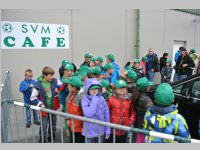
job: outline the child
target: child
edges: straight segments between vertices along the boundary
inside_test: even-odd
[[[85,86],[86,90],[86,94],[82,99],[81,103],[84,116],[89,118],[107,122],[110,122],[110,119],[108,107],[105,100],[102,95],[101,92],[102,87],[101,86],[100,82],[94,78],[92,79],[88,79]],[[95,124],[90,123],[88,122],[84,122],[83,124],[83,128],[82,135],[86,137],[86,142],[89,143],[98,143],[98,142],[102,143],[104,139],[104,135],[105,135],[105,139],[108,139],[110,134],[110,128],[108,127],[102,126]]]
[[[138,78],[140,78],[144,76],[144,73],[142,67],[140,65],[140,59],[136,58],[135,60],[134,58],[134,63],[133,68],[134,70],[137,74]]]
[[[171,61],[170,59],[167,59],[166,64],[162,69],[161,72],[161,80],[162,84],[164,82],[170,82],[172,72]]]
[[[113,64],[111,63],[107,63],[104,67],[104,71],[102,73],[102,78],[103,78],[109,81],[109,82],[111,86],[112,87],[113,87],[115,82],[117,79],[118,78],[116,73],[115,73]]]
[[[68,62],[68,63],[65,64],[64,69],[64,74],[61,80],[63,83],[61,88],[59,88],[58,96],[60,101],[62,105],[62,111],[65,112],[66,112],[66,106],[65,108],[66,104],[65,106],[66,102],[66,98],[69,92],[68,89],[67,83],[64,82],[64,80],[66,80],[70,78],[72,76],[74,68],[72,64]]]
[[[179,114],[177,109],[175,105],[172,105],[172,104],[174,100],[174,95],[172,87],[167,83],[163,83],[158,86],[154,95],[155,101],[155,105],[149,108],[149,109],[146,113],[144,119],[144,129],[160,132],[177,136],[180,136],[186,138],[190,138],[189,129],[188,131],[188,126],[184,118]],[[168,140],[155,137],[150,137],[150,141],[153,143],[172,143],[173,141]]]
[[[143,127],[144,120],[144,116],[148,108],[153,105],[152,99],[148,96],[146,92],[147,92],[151,89],[150,88],[149,86],[153,85],[153,83],[149,81],[147,81],[149,80],[145,77],[138,79],[136,83],[137,91],[137,92],[133,94],[135,94],[137,98],[134,103],[134,104],[136,111],[136,120],[135,127],[138,128],[142,129]],[[138,143],[144,143],[145,141],[145,136],[144,134],[136,133],[135,142]]]
[[[109,81],[104,79],[101,79],[100,83],[101,83],[103,87],[102,88],[102,95],[107,102],[108,98],[112,95],[112,89],[110,88]]]
[[[68,109],[68,113],[71,114],[77,115],[79,116],[83,116],[83,114],[81,106],[81,100],[84,94],[85,93],[80,93],[79,95],[80,88],[82,87],[82,83],[81,79],[77,76],[73,76],[68,80],[68,84],[69,94],[67,98],[66,99],[66,106]],[[75,141],[73,142],[78,143],[82,143],[84,142],[84,138],[81,133],[82,133],[83,123],[82,121],[78,120],[74,120],[71,118],[70,117],[69,122],[70,131],[71,143],[73,140],[73,133],[72,133],[74,130]],[[73,127],[74,124],[74,129]]]
[[[143,57],[142,58],[142,62],[141,60],[140,65],[143,71],[144,76],[146,76],[147,72],[146,74],[146,67],[147,57],[145,56]]]
[[[101,79],[101,68],[99,66],[95,66],[91,68],[91,78],[96,78],[99,82]]]
[[[30,69],[26,69],[24,74],[25,78],[20,84],[20,89],[19,89],[22,94],[23,92],[24,99],[24,103],[30,105],[31,105],[31,101],[30,99],[32,91],[33,85],[36,82],[32,79],[33,75],[32,70]],[[30,128],[31,126],[31,121],[32,123],[31,118],[32,110],[30,108],[26,107],[26,128]],[[38,120],[37,113],[34,109],[33,111],[33,114],[34,124],[38,125],[40,124]]]
[[[34,87],[31,96],[31,100],[34,105],[35,105],[49,109],[55,110],[55,105],[54,99],[58,90],[56,89],[59,88],[61,85],[61,83],[56,80],[58,79],[53,78],[54,73],[55,73],[53,69],[50,67],[47,66],[43,68],[42,72],[42,76],[39,77],[37,82],[34,85]],[[56,115],[43,112],[42,113],[42,126],[40,126],[40,130],[39,135],[40,137],[39,142],[46,142],[47,132],[47,127],[49,123],[48,136],[48,141],[50,141],[55,140],[56,124]],[[53,134],[52,132],[53,138],[54,139],[51,139],[50,120],[50,114],[51,116],[52,122],[52,126]],[[41,129],[43,132],[43,139],[42,141]]]
[[[103,64],[102,66],[103,62],[103,58],[99,56],[95,59],[95,64],[101,68],[102,71],[103,69]]]
[[[70,63],[69,61],[65,59],[66,60],[62,60],[61,67],[60,66],[59,71],[60,78],[61,80],[64,74],[64,70],[66,70],[64,68],[66,64]],[[74,69],[73,72],[76,72],[76,65],[73,63],[70,64],[72,64]]]
[[[135,113],[132,102],[129,98],[128,100],[127,91],[127,83],[123,80],[118,80],[115,82],[115,86],[113,95],[110,97],[109,98],[107,102],[110,112],[111,123],[113,123],[127,126],[131,126],[135,121]],[[116,143],[126,143],[127,141],[127,132],[120,130],[116,129],[115,131],[116,139]],[[113,140],[113,130],[111,135],[110,142],[114,141]]]

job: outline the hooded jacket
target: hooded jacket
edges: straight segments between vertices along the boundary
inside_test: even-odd
[[[178,115],[178,111],[175,105],[172,105],[168,107],[162,107],[154,105],[153,106],[149,108],[149,109],[146,113],[144,119],[144,129],[160,132],[168,134],[171,134],[176,136],[180,136],[186,138],[190,138],[190,136],[187,124],[184,118],[179,114]],[[172,143],[173,141],[163,139],[154,137],[150,137],[152,143]]]
[[[105,100],[102,95],[100,91],[97,96],[93,96],[89,95],[89,90],[92,85],[97,85],[101,86],[100,82],[96,79],[94,78],[86,80],[85,89],[86,94],[85,95],[82,99],[81,103],[84,116],[89,118],[107,122],[110,122],[109,110]],[[109,127],[102,126],[95,124],[87,122],[84,122],[83,124],[83,128],[82,135],[88,137],[88,138],[92,138],[104,135],[105,134],[110,134],[110,132],[111,132]]]

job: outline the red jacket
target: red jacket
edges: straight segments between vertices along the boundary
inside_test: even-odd
[[[121,125],[130,126],[135,122],[135,118],[136,114],[132,104],[132,101],[128,99],[124,99],[117,97],[114,95],[110,97],[109,98],[107,102],[109,108],[110,114],[110,119],[111,123],[119,124]],[[117,130],[116,128],[115,133],[118,136],[124,135],[126,132],[121,130]]]

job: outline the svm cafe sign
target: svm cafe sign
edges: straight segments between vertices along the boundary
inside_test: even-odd
[[[31,23],[19,22],[1,21],[1,48],[4,49],[55,49],[68,49],[69,47],[69,25],[46,24],[38,23]]]

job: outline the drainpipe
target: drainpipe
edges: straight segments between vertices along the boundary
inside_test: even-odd
[[[136,58],[139,58],[140,52],[140,11],[138,8],[136,11],[136,43],[135,47],[136,51]]]

